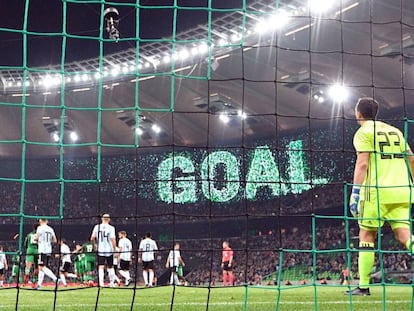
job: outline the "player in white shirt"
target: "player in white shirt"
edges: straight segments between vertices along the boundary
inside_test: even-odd
[[[106,265],[111,287],[114,287],[115,273],[113,266],[113,257],[116,246],[116,239],[115,230],[114,226],[109,224],[110,220],[109,214],[103,214],[101,220],[102,220],[101,224],[95,225],[95,226],[92,232],[90,240],[94,245],[95,250],[98,254],[98,272],[99,286],[104,287],[104,275],[105,263]]]
[[[0,287],[3,287],[4,277],[5,271],[8,270],[8,265],[6,256],[3,249],[3,246],[0,245]]]
[[[38,244],[38,254],[39,252],[38,261],[39,271],[37,289],[41,289],[45,274],[57,284],[58,280],[52,271],[48,268],[48,264],[52,253],[52,243],[56,243],[57,239],[53,228],[48,225],[48,219],[39,219],[39,225],[37,228],[36,233]]]
[[[154,252],[158,250],[157,244],[151,237],[151,233],[147,232],[144,239],[140,243],[139,247],[138,262],[142,262],[143,266],[143,275],[145,286],[149,287],[153,287],[154,275]]]
[[[121,276],[125,279],[125,285],[127,286],[130,284],[131,280],[130,274],[129,270],[132,257],[132,242],[127,238],[127,234],[126,231],[120,231],[118,234],[119,239],[118,243],[119,253],[119,260],[120,270],[119,272]]]
[[[184,262],[182,259],[180,252],[180,245],[177,241],[174,245],[174,249],[169,252],[166,263],[166,268],[170,268],[171,272],[170,283],[170,285],[181,285],[179,281],[177,272],[180,265],[185,266]]]
[[[76,279],[78,277],[73,273],[71,271],[71,267],[72,263],[71,256],[71,252],[69,247],[66,243],[64,239],[63,238],[60,242],[60,255],[61,261],[60,274],[60,278],[64,286],[68,286],[67,285],[66,279],[67,277]]]

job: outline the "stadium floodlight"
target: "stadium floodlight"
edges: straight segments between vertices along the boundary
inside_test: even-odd
[[[194,46],[193,48],[192,46],[191,53],[193,56],[194,56],[198,54],[199,52],[199,47]]]
[[[230,119],[228,115],[224,113],[222,113],[221,115],[220,113],[219,119],[225,124],[229,123]]]
[[[202,43],[198,46],[198,50],[200,54],[204,54],[208,52],[208,48],[209,49],[207,44],[203,42],[204,43]]]
[[[238,116],[243,120],[247,118],[247,114],[241,110],[238,110]]]
[[[53,132],[51,136],[52,136],[53,141],[58,142],[60,138],[58,132]]]
[[[81,80],[85,82],[89,80],[89,76],[87,74],[83,74],[81,78],[83,79]]]
[[[269,20],[269,24],[275,29],[279,29],[283,27],[288,23],[289,19],[289,15],[286,10],[281,9],[277,11],[277,12],[270,16]]]
[[[98,80],[99,80],[101,76],[100,72],[96,72],[94,75],[95,79]]]
[[[42,80],[43,81],[42,84],[47,88],[53,85],[53,79],[50,75],[46,75]]]
[[[329,96],[334,102],[339,103],[343,102],[344,101],[348,98],[349,94],[349,91],[344,85],[336,84],[334,85],[333,85],[329,88],[328,93]]]
[[[143,134],[143,130],[139,127],[135,128],[135,131],[136,135],[141,136]]]
[[[30,86],[30,81],[28,80],[26,80],[25,84],[26,86]]]
[[[312,12],[317,14],[321,14],[327,11],[331,8],[333,4],[333,0],[309,0],[308,3],[309,8],[311,11]]]
[[[12,87],[13,86],[13,82],[9,81],[8,83],[8,87]]]
[[[71,131],[69,135],[70,139],[74,142],[78,141],[79,137],[77,133],[75,132],[77,131]]]
[[[111,75],[114,77],[118,76],[120,72],[119,69],[120,68],[113,68],[111,71]]]
[[[76,83],[77,83],[81,81],[81,76],[79,75],[75,75],[74,80]]]
[[[125,67],[122,67],[122,71],[125,75],[126,74],[129,72],[129,68],[127,66],[123,66]]]
[[[157,134],[161,132],[161,128],[156,124],[153,124],[151,128],[156,134],[157,132]]]
[[[228,43],[226,39],[222,38],[220,38],[218,42],[218,45],[225,46],[223,45],[227,45],[227,43]]]
[[[165,55],[163,58],[163,62],[166,64],[168,64],[171,60],[171,59],[170,55]]]
[[[268,29],[266,20],[262,20],[264,19],[260,20],[256,25],[255,30],[258,34],[262,34],[266,33]]]
[[[67,77],[66,80],[67,83],[70,83],[72,81],[71,77]]]
[[[149,62],[145,62],[144,66],[145,68],[149,68],[151,64]]]
[[[190,55],[187,49],[184,49],[179,52],[179,56],[181,60],[186,60]]]

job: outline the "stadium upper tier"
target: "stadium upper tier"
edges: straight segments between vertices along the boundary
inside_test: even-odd
[[[406,2],[401,6],[385,1],[328,1],[322,6],[309,6],[309,1],[282,1],[280,8],[275,1],[260,0],[247,3],[246,7],[198,9],[205,16],[197,26],[176,33],[164,38],[121,37],[117,43],[98,29],[96,36],[83,36],[60,32],[52,33],[3,28],[0,33],[17,33],[22,39],[25,35],[60,40],[59,51],[62,55],[54,65],[31,66],[30,58],[24,58],[16,65],[0,65],[0,143],[0,156],[21,157],[24,143],[26,156],[46,156],[75,151],[79,155],[102,153],[122,153],[133,150],[137,147],[174,145],[199,147],[236,146],[263,138],[278,139],[280,133],[301,129],[334,128],[340,123],[346,127],[348,118],[354,122],[353,107],[358,96],[375,96],[388,109],[404,107],[406,113],[410,114],[410,102],[405,102],[412,81],[409,77],[411,71],[413,8]],[[91,41],[96,42],[96,57],[82,59],[83,44]],[[70,41],[77,39],[76,55],[70,54]],[[30,55],[30,44],[26,50],[21,50],[15,55]],[[178,12],[191,10],[185,7],[176,7]],[[179,13],[174,25],[182,23]],[[145,5],[142,9],[156,9]],[[129,28],[136,30],[136,23]]]

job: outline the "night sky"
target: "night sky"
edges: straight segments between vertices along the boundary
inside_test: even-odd
[[[64,6],[61,0],[14,0],[10,1],[0,1],[0,8],[2,15],[0,22],[0,66],[22,66],[24,52],[22,31],[24,24],[26,7],[28,8],[27,15],[27,65],[30,67],[47,66],[51,64],[60,64],[62,59],[63,29],[64,21],[68,35],[81,36],[81,38],[67,37],[64,55],[66,62],[98,57],[99,53],[99,41],[89,37],[99,38],[102,4],[81,3],[84,1],[66,1],[66,18],[63,18]],[[174,0],[113,0],[110,5],[104,5],[104,9],[110,6],[117,8],[120,14],[120,21],[119,28],[121,38],[130,38],[130,40],[122,41],[117,43],[111,42],[104,43],[104,54],[118,52],[136,46],[136,33],[137,27],[135,6],[130,6],[138,3],[141,7],[139,11],[139,36],[141,40],[164,38],[172,35],[174,8],[153,8],[153,6],[174,6]],[[200,24],[207,24],[208,14],[205,9],[208,5],[209,0],[177,0],[177,33]],[[218,9],[237,8],[242,8],[244,0],[211,0],[212,8]],[[212,13],[212,19],[216,18],[224,14],[216,11]],[[104,38],[107,38],[107,34],[104,30]]]

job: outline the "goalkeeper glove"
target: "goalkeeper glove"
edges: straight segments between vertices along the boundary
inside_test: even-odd
[[[353,186],[349,202],[349,207],[350,211],[353,216],[353,217],[357,218],[360,216],[359,213],[358,206],[360,194],[360,186]]]

